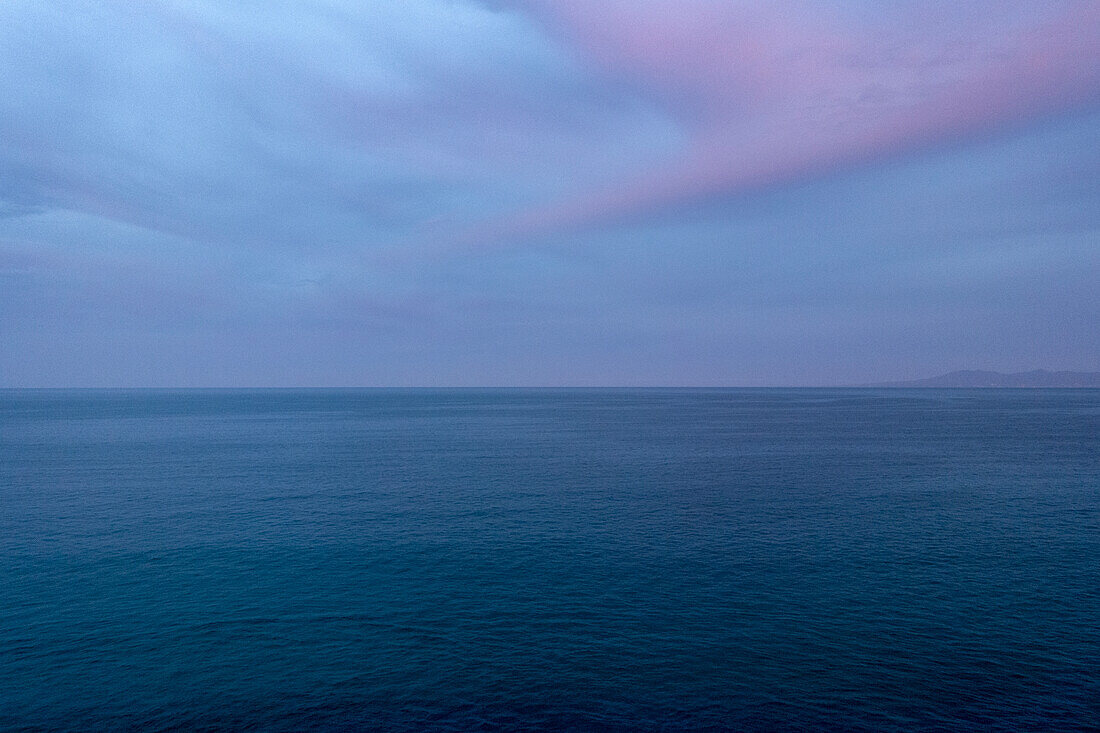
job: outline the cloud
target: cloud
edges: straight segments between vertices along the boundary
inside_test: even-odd
[[[575,46],[603,75],[624,80],[680,122],[689,135],[681,156],[669,165],[548,206],[532,208],[479,229],[470,239],[499,241],[649,215],[674,208],[818,177],[845,168],[983,137],[1100,102],[1100,6],[1089,0],[1036,4],[973,2],[945,11],[943,2],[905,2],[875,18],[853,13],[847,5],[800,2],[719,2],[715,0],[669,0],[590,2],[579,0],[531,0],[519,3],[566,42]]]
[[[17,0],[0,6],[0,212],[55,209],[78,211],[222,246],[255,248],[371,247],[398,239],[430,220],[470,222],[563,192],[569,182],[564,161],[590,161],[570,168],[572,179],[596,184],[612,171],[624,172],[637,165],[633,140],[652,137],[664,125],[628,98],[591,80],[521,14],[491,10],[475,2],[422,0],[364,4],[341,2],[99,2],[68,0],[44,4]]]
[[[873,380],[967,366],[1088,368],[1096,356],[1097,200],[1100,140],[1096,5],[1066,0],[728,1],[352,0],[148,0],[12,0],[0,4],[0,329],[0,384],[303,384],[764,383]],[[988,346],[1010,361],[975,361]]]

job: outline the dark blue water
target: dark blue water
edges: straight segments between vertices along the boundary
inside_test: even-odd
[[[1100,726],[1100,391],[742,391],[0,392],[0,728],[519,729],[1082,729]]]

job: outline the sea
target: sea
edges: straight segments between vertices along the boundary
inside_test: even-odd
[[[0,390],[0,730],[462,730],[1060,731],[1100,729],[1100,390],[713,389],[471,390]]]

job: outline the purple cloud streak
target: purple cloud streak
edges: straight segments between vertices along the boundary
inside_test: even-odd
[[[581,0],[531,0],[522,5],[606,75],[628,83],[680,121],[689,137],[681,156],[669,165],[615,185],[492,223],[472,234],[468,242],[498,241],[607,223],[818,177],[849,166],[871,163],[954,142],[984,137],[1004,129],[1085,106],[1100,99],[1100,5],[1090,1],[1046,4],[1040,11],[1024,5],[998,4],[999,13],[970,15],[969,35],[944,17],[925,18],[926,3],[908,7],[907,24],[861,22],[807,3],[722,3],[705,0],[588,3]]]

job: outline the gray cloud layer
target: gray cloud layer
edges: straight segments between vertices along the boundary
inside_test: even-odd
[[[514,236],[503,248],[452,247],[492,223],[659,171],[692,145],[684,117],[635,81],[609,73],[522,5],[423,0],[397,3],[5,3],[0,9],[0,334],[0,385],[582,384],[752,384],[845,382],[913,376],[957,367],[1098,368],[1100,168],[1100,109],[1086,104],[975,141],[960,141],[733,197],[693,199],[611,226]]]

